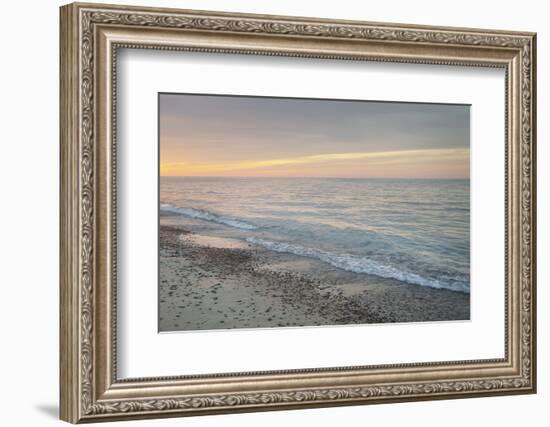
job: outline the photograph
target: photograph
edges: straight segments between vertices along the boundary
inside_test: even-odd
[[[442,321],[466,321],[470,319],[470,105],[363,100],[173,93],[158,93],[159,149],[159,332],[375,324]]]
[[[22,314],[17,293],[9,302],[8,319],[27,319],[31,335],[49,319],[56,332],[47,342],[59,340],[58,350],[41,358],[35,383],[48,384],[52,401],[42,386],[33,417],[60,419],[74,424],[134,420],[158,424],[161,418],[248,414],[254,424],[269,424],[269,411],[316,414],[316,408],[394,404],[390,411],[369,411],[378,421],[392,424],[415,417],[403,413],[434,401],[438,426],[448,420],[453,408],[473,419],[450,417],[464,425],[479,417],[468,398],[520,395],[530,411],[501,411],[495,398],[478,407],[500,415],[500,424],[520,413],[522,424],[537,423],[542,409],[537,383],[540,319],[537,250],[545,233],[537,231],[538,200],[537,139],[537,78],[540,56],[542,13],[532,13],[523,21],[516,7],[495,5],[472,15],[470,6],[444,13],[436,7],[415,7],[400,16],[394,6],[372,13],[372,7],[321,9],[311,4],[272,7],[246,6],[140,5],[74,3],[61,6],[58,13],[43,4],[30,16],[59,29],[37,26],[50,49],[33,49],[32,62],[18,51],[17,61],[34,70],[42,57],[59,72],[59,84],[42,84],[49,94],[34,90],[38,80],[28,79],[35,100],[49,105],[34,125],[26,113],[8,141],[19,141],[24,134],[42,151],[48,128],[60,136],[54,159],[36,155],[45,168],[38,179],[28,172],[29,144],[6,144],[23,150],[21,155],[5,156],[14,167],[5,182],[29,181],[28,190],[8,185],[34,208],[11,202],[15,215],[35,214],[43,196],[59,205],[49,210],[56,224],[37,228],[57,235],[58,261],[39,258],[60,277],[54,303],[38,297],[40,322]],[[28,240],[20,238],[34,218],[21,228],[4,221],[17,235],[9,250],[27,255]],[[57,165],[58,198],[38,189]],[[34,269],[27,256],[15,271],[16,282]],[[12,412],[29,414],[27,392]],[[28,103],[16,89],[10,111]],[[34,355],[37,349],[25,348],[16,355]],[[49,118],[58,102],[58,120]],[[57,378],[42,382],[43,372]],[[34,252],[51,256],[48,248]]]

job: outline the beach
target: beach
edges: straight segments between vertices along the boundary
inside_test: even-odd
[[[177,223],[175,214],[162,212],[160,217],[159,300],[159,332],[251,328],[313,326],[458,320],[470,320],[470,295],[466,293],[406,283],[395,279],[346,271],[317,259],[268,249],[241,239],[197,232]]]
[[[471,256],[470,125],[470,106],[465,104],[442,104],[301,98],[164,93],[159,96],[159,328],[161,332],[247,328],[266,328],[455,321],[470,320]]]

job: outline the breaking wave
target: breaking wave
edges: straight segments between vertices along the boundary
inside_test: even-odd
[[[181,207],[177,207],[167,204],[161,204],[160,209],[162,211],[174,213],[186,216],[192,218],[204,220],[236,228],[247,230],[254,230],[258,228],[254,225],[244,221],[219,215],[214,213],[199,209]]]
[[[356,273],[362,273],[374,275],[385,278],[396,279],[406,283],[429,287],[469,293],[469,285],[459,278],[451,281],[446,281],[429,278],[427,278],[415,273],[403,271],[393,266],[383,264],[365,257],[356,256],[347,254],[337,254],[317,249],[300,246],[282,242],[275,242],[253,237],[248,237],[247,242],[258,245],[273,251],[298,255],[320,260],[333,266],[340,269]]]

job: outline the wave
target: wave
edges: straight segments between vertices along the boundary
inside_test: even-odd
[[[402,271],[392,266],[385,265],[376,261],[363,257],[346,254],[336,254],[317,249],[304,247],[282,242],[275,242],[253,237],[245,239],[250,243],[258,245],[270,250],[318,259],[340,269],[356,273],[362,273],[374,275],[385,278],[396,279],[403,282],[423,286],[442,289],[447,289],[460,292],[469,293],[469,286],[461,281],[445,282],[435,279],[427,278],[415,273]]]
[[[168,204],[161,204],[160,209],[162,211],[174,213],[197,219],[204,220],[221,224],[236,228],[247,230],[254,230],[258,228],[254,225],[241,220],[238,220],[220,215],[200,209],[180,207],[176,207]]]

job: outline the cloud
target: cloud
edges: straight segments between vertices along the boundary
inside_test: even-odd
[[[204,163],[182,162],[165,163],[161,164],[161,175],[179,175],[183,176],[202,175],[260,175],[265,172],[271,175],[278,170],[284,170],[285,175],[299,173],[304,166],[318,165],[319,167],[330,166],[337,166],[345,174],[347,164],[360,162],[361,166],[388,165],[395,169],[396,177],[400,166],[409,166],[415,163],[425,163],[450,162],[463,164],[466,169],[469,161],[469,148],[447,148],[445,149],[429,149],[374,152],[354,152],[323,154],[249,161],[240,161],[225,163]]]

